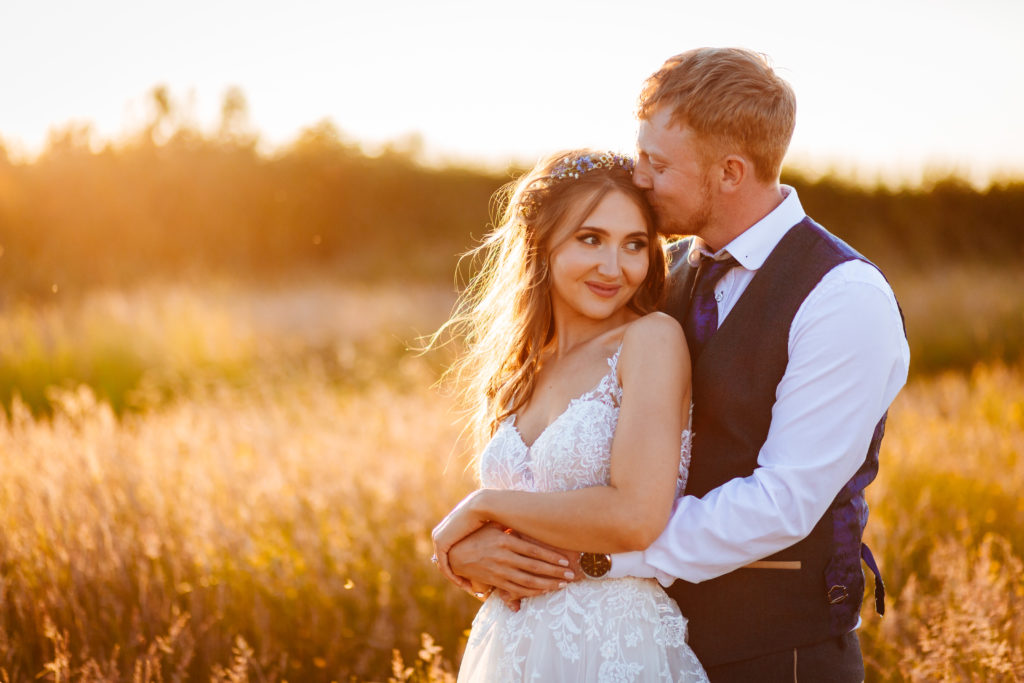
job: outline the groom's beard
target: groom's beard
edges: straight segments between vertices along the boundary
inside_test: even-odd
[[[651,190],[646,193],[656,216],[657,230],[660,234],[673,235],[693,235],[702,236],[711,222],[713,210],[710,182],[706,179],[702,183],[700,194],[700,204],[688,215],[680,215],[679,211],[674,211],[660,203],[656,195]]]

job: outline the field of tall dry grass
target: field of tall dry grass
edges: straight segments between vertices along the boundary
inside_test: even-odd
[[[447,680],[459,654],[477,602],[447,585],[429,563],[429,531],[442,514],[474,485],[458,445],[459,426],[445,396],[431,387],[445,358],[415,356],[404,348],[445,316],[453,296],[446,290],[394,286],[367,288],[315,282],[263,291],[226,284],[155,285],[130,291],[102,291],[51,305],[12,305],[0,311],[0,681],[249,681]],[[977,313],[977,299],[1024,290],[1015,273],[964,273],[975,289],[964,293],[956,277],[908,277],[898,283],[913,341],[915,330],[947,346],[914,342],[915,355],[940,368],[943,349],[979,345],[979,364],[964,370],[917,374],[892,408],[879,479],[868,489],[872,516],[867,539],[879,556],[889,591],[888,612],[881,620],[865,606],[862,631],[869,680],[1018,680],[1024,678],[1024,368],[1001,351],[984,356],[999,344],[1018,349],[1024,327],[1024,294],[989,302]]]

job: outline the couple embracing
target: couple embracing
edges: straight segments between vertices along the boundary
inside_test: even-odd
[[[434,530],[435,562],[450,580],[485,601],[471,628],[459,681],[860,681],[865,673],[856,631],[865,587],[862,558],[875,574],[876,608],[883,609],[881,578],[861,535],[868,515],[863,490],[875,477],[887,409],[905,381],[910,358],[899,308],[886,279],[865,258],[806,216],[794,189],[779,184],[780,167],[795,125],[795,96],[761,56],[744,50],[704,48],[672,57],[645,82],[640,96],[637,158],[579,150],[551,156],[510,188],[502,218],[481,247],[483,263],[447,326],[465,337],[468,351],[455,367],[486,443],[477,461],[482,488],[465,498]],[[687,235],[665,248],[661,235]]]

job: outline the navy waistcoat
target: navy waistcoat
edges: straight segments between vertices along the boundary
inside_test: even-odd
[[[686,494],[699,497],[735,477],[748,477],[757,467],[757,455],[767,436],[777,388],[787,367],[790,326],[800,305],[827,272],[843,262],[865,258],[807,217],[785,234],[705,347],[693,370],[693,430],[692,459]],[[689,642],[705,668],[813,643],[848,632],[856,626],[864,591],[861,537],[868,513],[862,492],[877,474],[879,449],[886,416],[881,417],[861,467],[806,538],[765,560],[800,561],[801,569],[742,569],[699,584],[678,580],[668,591],[689,621]],[[683,322],[693,276],[681,247],[666,310]]]

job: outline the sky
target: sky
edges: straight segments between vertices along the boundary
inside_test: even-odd
[[[247,97],[251,121],[268,151],[293,139],[302,128],[328,118],[350,139],[374,148],[387,141],[420,136],[427,160],[485,164],[528,163],[553,150],[583,146],[632,151],[636,125],[633,110],[640,83],[670,55],[704,45],[744,46],[765,53],[798,94],[797,127],[786,164],[814,173],[833,171],[859,179],[911,182],[953,170],[979,183],[1024,174],[1024,7],[1022,0],[894,0],[762,2],[555,0],[312,1],[140,0],[4,0],[0,5],[0,140],[13,156],[29,157],[41,149],[51,128],[90,121],[101,140],[141,126],[147,115],[147,93],[160,84],[191,108],[202,127],[214,129],[224,91],[238,86]]]

